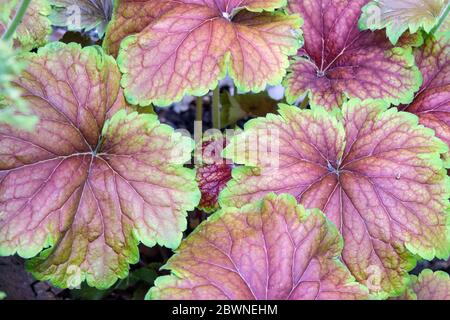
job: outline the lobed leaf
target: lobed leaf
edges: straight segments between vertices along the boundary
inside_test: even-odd
[[[171,8],[174,4],[173,2],[165,0],[154,0],[150,1],[134,0],[114,0],[114,6],[112,18],[107,28],[103,46],[106,52],[116,57],[119,51],[121,41],[128,36],[140,32],[153,22],[164,12]]]
[[[404,32],[416,33],[420,28],[429,33],[437,23],[440,16],[446,6],[447,0],[374,0],[368,4],[362,9],[363,13],[360,20],[360,28],[365,29],[376,30],[386,28],[386,33],[392,44],[396,45],[399,39]]]
[[[321,0],[289,0],[289,11],[293,13],[299,13],[305,21],[303,26],[305,42],[304,46],[298,53],[291,67],[285,80],[286,96],[289,103],[293,103],[300,97],[308,93],[311,106],[321,106],[327,109],[339,108],[348,98],[371,99],[381,100],[396,105],[411,102],[421,83],[420,73],[415,65],[414,60],[410,46],[420,44],[420,36],[406,38],[403,47],[393,48],[382,32],[359,31],[358,26],[358,20],[360,16],[362,7],[367,4],[369,0]]]
[[[196,178],[202,195],[198,208],[208,213],[211,213],[219,209],[218,198],[220,193],[225,187],[228,182],[231,178],[232,164],[229,163],[221,157],[221,153],[226,146],[227,142],[225,138],[222,136],[214,136],[205,137],[200,144],[198,152],[201,156],[201,159],[197,159],[196,168]]]
[[[339,259],[339,255],[342,249],[342,240],[336,228],[316,209],[306,211],[302,206],[298,205],[292,196],[270,194],[260,201],[247,205],[240,209],[226,208],[216,213],[198,227],[180,246],[164,268],[173,272],[171,275],[158,278],[146,297],[150,299],[222,299],[245,300],[289,299],[293,300],[362,299],[367,298],[367,290],[356,283]]]
[[[403,300],[450,300],[450,279],[448,274],[442,271],[438,271],[434,272],[431,270],[427,269],[422,271],[419,276],[410,275],[410,283],[407,291],[398,299]]]
[[[430,36],[422,47],[415,50],[416,61],[424,79],[423,84],[417,93],[413,102],[407,106],[405,110],[417,115],[421,124],[436,131],[436,136],[443,140],[448,145],[450,145],[450,36],[443,36],[436,38]],[[450,156],[448,152],[444,156],[448,166],[449,164]]]
[[[21,23],[16,30],[14,37],[14,47],[19,48],[25,51],[29,51],[35,48],[45,45],[47,42],[47,36],[52,32],[50,20],[47,18],[50,15],[51,9],[50,5],[47,0],[33,0],[30,3],[23,19]],[[18,0],[0,0],[0,35],[4,34],[15,15],[17,9],[21,2]]]
[[[173,132],[169,126],[160,124],[155,115],[128,113],[124,108],[124,99],[119,85],[120,73],[113,58],[105,55],[99,47],[82,48],[75,44],[52,43],[35,53],[25,54],[22,58],[28,66],[14,82],[24,93],[24,97],[40,120],[33,132],[22,131],[6,125],[0,125],[0,255],[11,255],[16,253],[25,258],[36,257],[27,262],[27,267],[39,280],[48,280],[57,287],[75,287],[85,280],[91,286],[103,289],[112,285],[117,279],[126,277],[130,263],[135,263],[139,260],[138,241],[148,246],[161,245],[176,249],[186,227],[186,211],[195,208],[200,198],[194,171],[183,167],[183,163],[190,159],[193,144],[191,140]],[[45,248],[39,256],[34,257]]]
[[[261,91],[269,84],[276,84],[280,83],[288,66],[288,56],[294,54],[301,44],[294,32],[299,28],[301,21],[296,15],[290,16],[281,11],[270,12],[262,10],[273,10],[282,6],[283,1],[279,0],[213,1],[183,0],[162,14],[138,34],[127,37],[122,43],[117,62],[123,74],[122,83],[127,99],[130,103],[145,106],[151,103],[161,106],[166,106],[181,99],[185,94],[201,96],[217,86],[219,80],[228,73],[241,91]]]
[[[53,25],[57,26],[66,27],[70,30],[81,31],[81,30],[88,31],[95,29],[97,32],[100,38],[104,35],[105,30],[112,15],[113,5],[113,0],[49,0],[49,1],[53,8],[50,19]]]
[[[261,198],[269,192],[290,193],[307,208],[318,208],[323,210],[343,235],[345,246],[341,257],[357,280],[381,296],[401,294],[406,284],[407,271],[415,266],[414,254],[428,260],[434,257],[449,258],[450,240],[448,223],[450,184],[440,156],[448,150],[447,146],[434,136],[433,131],[418,125],[418,119],[414,115],[396,110],[381,102],[352,100],[343,105],[342,111],[331,113],[319,108],[304,110],[288,106],[280,106],[280,116],[271,115],[250,121],[246,124],[244,133],[235,137],[224,151],[224,155],[239,164],[248,165],[233,169],[233,178],[222,192],[219,199],[221,206],[242,206],[249,202]],[[277,145],[267,152],[268,141],[276,141]]]

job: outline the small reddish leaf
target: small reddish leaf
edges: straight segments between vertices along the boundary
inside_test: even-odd
[[[186,211],[195,208],[200,196],[193,171],[181,165],[191,158],[192,140],[173,133],[173,129],[159,123],[155,115],[139,115],[135,112],[127,114],[119,84],[120,74],[113,58],[105,55],[99,47],[83,48],[74,44],[53,43],[33,53],[22,56],[28,67],[14,83],[24,91],[24,97],[40,120],[33,132],[26,132],[0,124],[0,255],[18,254],[26,258],[35,257],[43,248],[50,247],[28,262],[28,267],[39,280],[49,280],[57,287],[74,287],[85,279],[89,285],[101,288],[108,288],[119,278],[126,278],[130,263],[137,263],[139,255],[137,245],[141,241],[148,246],[158,244],[173,248],[178,246],[186,226]]]
[[[202,141],[200,150],[201,158],[198,157],[196,166],[197,170],[196,178],[202,195],[198,208],[208,213],[214,212],[219,208],[218,199],[220,193],[231,178],[232,165],[220,156],[222,151],[226,146],[226,140],[222,137],[216,137],[212,136],[206,138]]]
[[[416,61],[423,76],[424,81],[414,100],[405,110],[416,114],[419,118],[420,123],[435,130],[437,136],[450,146],[450,36],[443,36],[437,39],[430,36],[426,41],[423,47],[416,49]],[[449,166],[450,162],[450,155],[447,151],[445,158]]]
[[[51,23],[48,17],[50,15],[51,9],[50,5],[47,0],[33,0],[30,3],[23,19],[21,23],[16,30],[14,37],[14,46],[23,50],[28,51],[46,44],[48,35],[52,32]],[[0,36],[4,33],[15,15],[17,9],[22,2],[18,0],[0,0]]]
[[[214,214],[183,242],[177,252],[166,264],[165,269],[172,271],[172,275],[158,278],[155,282],[155,287],[148,292],[147,299],[229,299],[244,300],[255,299],[259,300],[276,299],[306,300],[341,299],[367,299],[367,291],[355,282],[348,271],[339,260],[339,255],[342,249],[342,240],[336,228],[316,209],[306,211],[302,206],[298,205],[292,196],[270,194],[260,201],[247,205],[241,209],[227,208]]]
[[[450,300],[450,279],[448,274],[442,271],[438,271],[434,272],[431,270],[427,269],[423,271],[418,277],[414,275],[410,276],[410,283],[407,291],[398,299],[403,300]]]
[[[218,81],[228,73],[241,91],[261,91],[269,84],[278,84],[282,79],[288,66],[288,56],[294,54],[298,49],[300,42],[293,32],[299,28],[301,21],[297,16],[288,16],[283,11],[271,12],[253,12],[249,11],[273,10],[284,3],[280,0],[213,1],[181,0],[179,4],[164,13],[137,35],[127,37],[122,43],[117,62],[123,74],[122,82],[127,100],[131,103],[143,106],[153,103],[164,107],[180,99],[186,94],[201,96],[217,86]]]
[[[437,22],[446,5],[447,0],[375,0],[368,4],[362,9],[363,13],[360,20],[360,28],[365,29],[376,30],[386,28],[386,33],[391,42],[395,45],[403,33],[408,30],[411,33],[415,33],[422,27],[426,32],[430,32]]]
[[[450,184],[440,156],[448,147],[434,136],[433,131],[418,125],[415,115],[388,108],[387,104],[371,101],[349,100],[335,115],[320,108],[305,110],[281,105],[280,116],[271,115],[247,122],[244,133],[235,137],[224,151],[224,155],[235,163],[248,165],[233,169],[233,178],[222,192],[219,199],[221,206],[242,206],[251,201],[262,198],[267,192],[290,193],[308,208],[321,208],[338,227],[344,238],[343,260],[357,280],[376,293],[397,295],[403,291],[408,270],[414,267],[415,261],[409,252],[427,259],[435,257],[448,258],[450,247],[448,228]],[[276,140],[278,147],[269,152],[263,147]]]
[[[286,94],[288,102],[292,103],[305,94],[309,93],[311,105],[320,106],[329,109],[340,107],[347,98],[372,99],[379,99],[397,105],[411,102],[421,83],[420,73],[414,63],[414,59],[410,48],[393,48],[382,32],[359,31],[358,26],[358,21],[363,7],[369,0],[328,0],[324,1],[316,0],[289,0],[289,11],[295,13],[299,13],[305,21],[303,26],[305,43],[291,67],[285,82],[287,89]]]

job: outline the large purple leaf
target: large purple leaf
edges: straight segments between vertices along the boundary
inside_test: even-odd
[[[423,85],[417,93],[414,100],[410,105],[406,107],[406,111],[416,114],[419,118],[420,123],[435,130],[437,136],[450,146],[450,35],[443,35],[436,39],[432,35],[427,39],[423,47],[416,49],[415,55],[416,61],[423,76]],[[448,163],[450,159],[449,152],[444,156]]]
[[[255,299],[259,300],[274,299],[310,300],[337,299],[367,299],[367,290],[356,283],[339,259],[339,255],[342,249],[342,240],[337,230],[318,209],[306,211],[292,196],[270,194],[260,201],[247,205],[241,209],[227,208],[214,214],[183,242],[175,255],[168,262],[164,268],[172,271],[172,275],[162,277],[156,280],[155,287],[151,289],[147,297],[151,299],[235,299],[244,300]]]
[[[421,83],[420,73],[414,63],[413,55],[409,46],[394,48],[382,32],[359,31],[358,22],[362,7],[370,1],[366,0],[289,0],[289,11],[293,13],[299,13],[304,20],[303,30],[305,43],[291,67],[285,82],[287,89],[286,93],[288,101],[292,103],[301,96],[308,93],[312,106],[320,106],[330,109],[340,106],[347,98],[372,99],[379,99],[397,105],[411,102]],[[411,40],[405,42],[411,45]]]
[[[450,186],[440,155],[448,150],[447,146],[434,136],[433,131],[418,125],[418,119],[413,114],[398,111],[381,102],[352,100],[343,105],[342,110],[331,113],[319,108],[304,110],[288,106],[280,106],[280,116],[271,115],[247,122],[244,133],[236,137],[224,151],[226,156],[239,164],[252,165],[233,169],[233,178],[222,192],[219,201],[222,206],[232,205],[240,207],[271,192],[292,194],[308,208],[321,208],[338,227],[344,238],[343,260],[357,280],[369,287],[373,293],[399,295],[406,285],[407,271],[416,265],[411,253],[427,259],[435,257],[448,258],[450,246],[448,223]],[[264,146],[275,139],[279,145],[268,152]]]
[[[190,139],[174,133],[170,127],[160,124],[155,115],[139,115],[135,112],[127,114],[119,84],[120,74],[113,58],[105,55],[99,47],[89,47],[82,49],[79,45],[54,43],[39,50],[37,54],[27,54],[22,57],[28,66],[14,83],[24,92],[24,97],[40,121],[33,132],[23,131],[0,124],[0,255],[18,254],[26,258],[34,257],[44,248],[49,247],[39,256],[29,261],[28,267],[38,279],[47,280],[60,287],[73,287],[86,279],[89,285],[104,288],[127,275],[130,263],[135,263],[140,259],[137,246],[140,241],[149,247],[158,244],[173,248],[178,246],[186,226],[186,211],[195,208],[200,198],[194,171],[183,167],[183,163],[190,159],[193,143]]]
[[[149,24],[140,32],[126,38],[122,41],[117,60],[123,76],[121,83],[128,101],[133,104],[144,106],[151,104],[166,106],[181,99],[185,95],[203,96],[210,90],[215,88],[220,80],[228,73],[241,91],[263,91],[268,84],[280,84],[289,64],[288,56],[295,54],[300,45],[299,32],[301,21],[297,15],[288,15],[282,10],[276,10],[286,3],[282,0],[235,0],[231,1],[221,0],[181,0],[177,1],[159,0],[156,3],[177,4],[158,15],[156,19],[142,19]],[[142,1],[141,8],[147,8],[147,3],[155,1]]]

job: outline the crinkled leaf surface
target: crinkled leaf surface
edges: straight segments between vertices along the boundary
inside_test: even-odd
[[[103,44],[103,48],[110,54],[116,57],[119,51],[120,43],[126,36],[138,33],[145,29],[149,25],[158,17],[163,13],[174,6],[174,2],[165,0],[143,0],[114,0],[114,7],[112,19],[108,26]]]
[[[283,0],[247,0],[243,1],[209,0],[205,1],[195,0],[179,0],[175,6],[161,15],[138,34],[126,38],[122,43],[117,62],[123,74],[122,82],[127,100],[132,104],[147,105],[151,103],[162,106],[166,106],[173,102],[178,101],[186,94],[201,96],[217,86],[218,81],[228,73],[241,91],[261,91],[269,84],[276,84],[280,83],[288,66],[288,56],[296,53],[301,42],[295,34],[299,33],[300,19],[295,15],[290,16],[281,11],[273,12],[251,12],[254,11],[273,10],[283,5]]]
[[[160,124],[155,115],[139,115],[135,112],[126,114],[119,84],[120,74],[113,58],[105,55],[99,47],[83,48],[74,44],[53,43],[32,54],[23,55],[28,66],[15,83],[25,92],[24,96],[40,120],[33,132],[22,131],[0,124],[0,255],[18,254],[26,258],[35,257],[43,248],[50,247],[28,262],[28,267],[38,279],[47,280],[60,287],[75,286],[86,279],[89,285],[101,288],[109,287],[119,278],[127,277],[129,263],[137,263],[139,240],[149,247],[158,244],[173,248],[178,246],[186,226],[185,212],[197,206],[200,196],[193,171],[181,165],[191,158],[192,140],[173,133],[170,127]]]
[[[46,44],[48,35],[52,32],[51,23],[48,17],[50,15],[51,9],[50,5],[47,0],[33,0],[30,3],[26,13],[22,22],[18,27],[14,36],[14,46],[23,50],[28,51],[32,49]],[[0,36],[4,33],[15,15],[17,9],[21,2],[18,0],[0,0]]]
[[[399,299],[404,300],[450,300],[450,279],[448,274],[442,271],[438,271],[434,272],[431,270],[427,269],[422,271],[419,276],[412,275],[410,278],[410,282],[409,286],[407,290]]]
[[[96,28],[99,37],[102,37],[108,23],[111,18],[113,9],[113,0],[49,0],[49,1],[53,7],[50,17],[53,25],[66,27],[70,30],[83,30],[88,31]]]
[[[437,257],[448,258],[450,246],[448,227],[449,179],[439,156],[447,151],[447,146],[434,136],[433,131],[418,125],[417,116],[404,112],[400,112],[380,102],[351,100],[343,105],[342,111],[328,112],[321,108],[305,110],[283,105],[279,108],[280,116],[271,115],[248,122],[243,134],[236,136],[224,151],[226,157],[232,158],[235,163],[254,166],[238,167],[233,170],[233,178],[222,192],[219,201],[222,206],[232,205],[240,207],[271,192],[293,194],[306,208],[321,208],[338,227],[344,238],[343,260],[356,278],[375,293],[400,294],[404,289],[406,273],[415,263],[409,251],[427,259]],[[257,146],[266,146],[268,140],[280,142],[271,152]]]
[[[338,107],[348,98],[371,99],[379,99],[397,105],[401,103],[410,103],[421,82],[420,74],[415,65],[411,49],[407,45],[403,48],[393,48],[383,32],[360,31],[358,25],[361,9],[369,1],[361,0],[289,0],[289,11],[295,13],[299,13],[305,21],[303,27],[305,42],[304,47],[298,52],[298,56],[291,66],[290,71],[285,81],[287,89],[286,94],[288,102],[292,103],[307,92],[310,97],[310,103],[314,106],[321,106],[327,109]]]
[[[165,268],[172,271],[172,275],[158,278],[147,296],[151,299],[227,299],[248,300],[283,299],[302,300],[325,299],[362,299],[367,297],[367,290],[356,283],[338,257],[342,249],[342,240],[336,228],[316,209],[306,211],[292,196],[270,194],[260,201],[247,205],[241,209],[227,208],[216,213],[194,231],[181,245],[177,252],[168,262]]]
[[[420,123],[435,130],[437,136],[450,146],[450,36],[442,36],[437,39],[430,37],[427,39],[423,47],[416,49],[416,61],[423,76],[423,85],[417,93],[415,99],[405,110],[415,114],[420,118]],[[450,159],[449,152],[445,156],[448,164]]]
[[[219,194],[225,187],[228,182],[231,178],[232,164],[221,156],[222,151],[226,146],[226,140],[223,136],[217,137],[213,136],[204,138],[201,144],[201,159],[198,159],[196,166],[196,178],[202,195],[198,208],[208,213],[214,212],[219,208],[218,201]]]
[[[386,28],[386,33],[391,42],[395,45],[403,33],[408,30],[411,33],[415,33],[422,27],[426,32],[430,32],[436,24],[448,1],[446,0],[376,0],[371,2],[363,8],[363,13],[360,20],[360,28],[374,30]]]

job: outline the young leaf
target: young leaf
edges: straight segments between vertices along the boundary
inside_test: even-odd
[[[47,36],[52,32],[50,20],[48,18],[51,11],[51,8],[47,0],[33,0],[30,3],[23,19],[21,23],[16,30],[14,37],[14,46],[23,50],[26,51],[45,45],[47,42]],[[20,0],[0,0],[0,35],[4,34],[15,15],[17,9],[21,2]]]
[[[344,238],[343,260],[356,278],[374,292],[381,293],[400,294],[405,286],[406,271],[412,268],[415,262],[410,252],[426,259],[436,257],[445,258],[449,257],[450,243],[448,228],[450,182],[439,156],[449,148],[434,136],[433,131],[418,125],[418,119],[414,115],[391,108],[380,102],[351,100],[343,105],[342,112],[330,113],[321,108],[306,110],[284,105],[279,108],[280,116],[271,115],[250,121],[246,125],[244,133],[235,137],[224,151],[224,155],[238,164],[254,165],[233,169],[233,178],[222,192],[219,199],[221,206],[242,206],[271,192],[293,194],[306,208],[320,208],[337,225]],[[278,136],[278,152],[268,152],[262,147]]]
[[[342,240],[336,228],[316,209],[306,211],[302,206],[298,205],[292,196],[269,194],[263,200],[247,205],[241,209],[227,208],[216,213],[203,223],[183,242],[175,255],[168,262],[164,268],[172,271],[172,275],[158,278],[146,297],[150,299],[227,299],[246,300],[289,299],[293,300],[354,299],[367,299],[367,290],[356,283],[339,259],[339,255],[342,249]]]
[[[448,1],[446,0],[374,0],[368,4],[363,8],[359,26],[364,29],[376,30],[386,28],[386,33],[391,43],[395,45],[403,33],[408,30],[411,33],[415,33],[422,27],[427,33],[431,31],[436,24]]]
[[[327,109],[332,109],[340,106],[347,98],[372,99],[377,99],[397,105],[411,102],[421,83],[420,73],[415,65],[410,46],[393,48],[382,32],[359,31],[357,23],[363,6],[367,4],[368,0],[346,0],[342,1],[334,0],[321,1],[317,0],[289,0],[289,12],[299,13],[305,21],[303,26],[305,43],[291,67],[285,82],[287,88],[286,96],[289,103],[293,103],[302,95],[309,93],[311,106],[321,106]]]
[[[66,27],[70,30],[80,31],[82,30],[89,31],[95,28],[100,38],[104,35],[105,30],[108,23],[111,18],[113,9],[113,0],[48,0],[53,7],[51,16],[50,14],[50,19],[53,25],[57,26]]]
[[[415,55],[417,63],[424,79],[423,84],[412,103],[405,110],[411,112],[417,115],[421,124],[435,130],[436,136],[443,140],[448,145],[450,145],[450,36],[442,36],[437,39],[431,36],[426,41],[423,47],[416,49]],[[450,164],[450,155],[448,152],[444,155],[448,166]]]
[[[232,165],[220,156],[222,151],[226,146],[226,140],[222,137],[213,137],[208,137],[202,141],[200,151],[202,156],[203,157],[196,162],[200,162],[196,165],[197,171],[196,178],[202,195],[198,208],[208,213],[214,212],[219,208],[218,199],[220,193],[231,178]]]
[[[270,12],[282,6],[284,1],[278,0],[213,1],[181,0],[178,5],[163,14],[154,22],[150,24],[139,34],[127,37],[122,43],[117,62],[123,74],[122,82],[127,100],[131,103],[143,106],[153,103],[160,106],[166,106],[181,99],[185,94],[201,96],[217,86],[219,80],[229,73],[240,91],[261,91],[269,84],[278,84],[282,79],[288,64],[288,56],[294,54],[301,44],[295,32],[300,26],[301,21],[296,15],[290,16],[281,11]]]
[[[119,51],[121,41],[127,36],[141,32],[158,17],[173,6],[174,2],[166,0],[114,0],[114,7],[112,19],[107,28],[103,46],[106,52],[116,57]]]
[[[399,299],[404,300],[450,300],[450,279],[448,274],[442,271],[438,271],[434,272],[431,270],[427,269],[423,271],[418,277],[414,275],[410,276],[410,282],[409,286],[407,290]]]
[[[26,258],[35,257],[43,248],[50,247],[26,264],[28,268],[39,280],[49,280],[57,287],[75,287],[86,279],[89,285],[102,289],[109,287],[119,278],[126,278],[129,264],[138,262],[138,241],[150,247],[158,244],[173,248],[178,246],[186,226],[186,211],[195,208],[200,198],[194,171],[182,167],[183,163],[190,159],[193,143],[190,139],[174,133],[172,128],[159,123],[155,115],[139,115],[135,112],[126,114],[119,84],[120,74],[113,58],[105,55],[99,47],[81,47],[75,44],[52,43],[35,53],[26,54],[22,57],[27,63],[26,69],[14,83],[24,91],[24,97],[40,120],[33,132],[26,132],[0,124],[0,255],[18,254]]]

